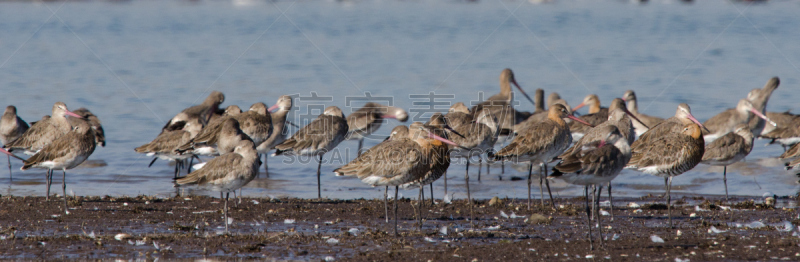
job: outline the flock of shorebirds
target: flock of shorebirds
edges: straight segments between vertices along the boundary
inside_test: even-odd
[[[725,111],[702,123],[695,118],[686,103],[678,105],[674,116],[666,119],[639,113],[635,93],[629,90],[603,109],[597,95],[589,95],[574,109],[556,93],[550,93],[545,104],[544,90],[537,89],[533,100],[518,85],[511,70],[505,68],[500,75],[500,93],[470,108],[461,102],[453,104],[445,114],[435,113],[427,123],[418,122],[395,127],[384,141],[367,150],[361,150],[363,139],[371,135],[389,118],[405,122],[409,117],[404,109],[371,102],[346,117],[339,107],[328,106],[320,116],[289,137],[287,128],[293,124],[286,118],[293,108],[293,97],[281,96],[271,108],[260,102],[243,111],[235,105],[220,108],[225,96],[214,90],[202,104],[187,108],[168,121],[154,140],[134,150],[154,157],[151,166],[158,158],[175,162],[175,185],[197,184],[225,194],[225,215],[227,221],[227,196],[254,179],[262,163],[267,171],[266,154],[273,150],[273,155],[299,155],[316,157],[319,163],[317,170],[318,196],[321,197],[319,178],[323,155],[347,139],[359,140],[358,157],[333,171],[336,175],[356,177],[368,185],[385,187],[385,204],[389,186],[395,186],[395,200],[399,187],[419,187],[422,198],[424,186],[433,183],[446,173],[452,157],[479,159],[479,171],[483,162],[505,161],[530,164],[528,179],[528,205],[530,209],[533,166],[538,165],[541,203],[545,205],[543,187],[547,188],[551,204],[555,206],[547,178],[558,178],[572,184],[583,185],[587,203],[587,217],[599,213],[589,211],[589,192],[592,187],[592,209],[597,208],[602,187],[606,186],[611,198],[611,182],[625,167],[664,178],[669,220],[671,226],[670,188],[674,177],[690,170],[700,163],[725,167],[741,160],[752,151],[754,138],[761,137],[783,145],[786,150],[780,158],[790,160],[787,169],[800,164],[800,115],[766,112],[767,101],[779,84],[778,77],[770,79],[762,89],[754,89],[733,108]],[[104,145],[105,139],[99,118],[84,108],[70,112],[63,102],[53,105],[52,114],[29,126],[17,116],[15,106],[8,106],[0,123],[0,137],[4,146],[2,152],[9,155],[9,172],[11,157],[24,161],[22,169],[35,168],[47,169],[47,192],[48,198],[53,171],[60,169],[66,178],[66,170],[76,167],[88,158],[99,144]],[[513,106],[514,94],[513,86],[536,107],[534,112],[517,111]],[[191,162],[199,156],[217,156],[193,167]],[[495,152],[495,146],[501,136],[506,138],[508,144]],[[466,165],[465,181],[469,200],[469,165]],[[397,204],[394,200],[394,230],[397,235]],[[575,116],[574,111],[588,106],[588,114]],[[19,151],[31,156],[25,160],[13,154]],[[65,184],[61,184],[67,214]],[[727,196],[726,167],[723,172]],[[179,176],[185,167],[187,175]]]

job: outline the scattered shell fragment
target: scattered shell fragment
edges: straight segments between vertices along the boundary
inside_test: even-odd
[[[651,235],[650,238],[652,242],[657,243],[664,243],[664,240],[660,237],[656,235]]]
[[[721,233],[728,232],[724,230],[720,230],[713,226],[712,226],[708,229],[708,233],[718,234]]]
[[[115,234],[114,238],[119,241],[122,241],[127,239],[132,238],[132,236],[128,234],[124,233],[120,233],[116,235]]]

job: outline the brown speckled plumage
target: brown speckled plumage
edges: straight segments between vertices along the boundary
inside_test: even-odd
[[[257,146],[257,151],[260,153],[266,153],[271,150],[277,145],[286,140],[288,133],[287,116],[292,108],[293,102],[292,98],[287,95],[283,95],[277,100],[276,105],[278,111],[271,113],[270,117],[272,121],[273,131],[269,138]]]
[[[68,118],[68,119],[73,127],[77,124],[72,124],[73,121],[87,121],[92,128],[97,142],[100,146],[104,147],[106,143],[105,140],[104,130],[101,122],[98,117],[91,112],[87,109],[83,107],[73,111],[73,113],[77,114],[83,117],[82,119],[76,118]]]
[[[212,191],[227,192],[231,192],[245,185],[254,179],[258,171],[259,163],[258,157],[253,142],[249,140],[243,140],[238,142],[232,151],[221,155],[209,161],[201,168],[191,173],[184,177],[178,178],[174,181],[180,185],[193,184],[210,187]]]
[[[693,168],[701,162],[704,153],[705,145],[701,134],[700,127],[693,123],[682,126],[673,125],[671,131],[662,135],[652,137],[646,140],[637,140],[633,143],[632,148],[633,154],[629,162],[627,167],[637,169],[646,173],[662,177],[673,176],[679,175]]]
[[[449,166],[450,160],[447,148],[441,141],[432,139],[430,131],[419,122],[413,122],[409,128],[402,126],[395,127],[390,138],[364,152],[354,160],[344,166],[334,170],[337,176],[356,176],[365,183],[374,186],[391,186],[395,186],[395,234],[397,234],[397,188],[402,185],[424,185],[426,177],[433,177],[432,173],[443,173]]]
[[[560,177],[569,183],[580,185],[597,185],[611,181],[622,171],[631,157],[630,147],[628,142],[615,126],[611,125],[603,125],[592,129],[599,134],[599,139],[584,143],[567,154],[562,154],[562,161],[554,167],[551,177]]]
[[[607,121],[600,124],[595,127],[588,130],[585,135],[573,144],[574,145],[558,157],[561,158],[567,157],[567,155],[574,154],[574,150],[579,150],[584,144],[604,139],[608,134],[608,126],[614,126],[623,137],[627,141],[629,145],[633,143],[635,139],[635,135],[630,117],[626,114],[624,110],[620,108],[614,108],[611,112]]]
[[[570,132],[569,126],[562,118],[572,118],[575,120],[580,120],[569,114],[571,113],[563,104],[555,104],[548,109],[548,118],[541,122],[528,125],[521,129],[516,131],[518,135],[513,138],[510,144],[503,148],[494,155],[494,160],[503,160],[515,162],[530,162],[531,167],[528,178],[528,209],[531,205],[530,189],[531,191],[532,166],[536,164],[542,164],[543,170],[540,176],[540,195],[543,195],[542,183],[546,182],[553,207],[556,207],[549,189],[549,181],[544,180],[547,171],[546,164],[569,148],[572,141],[572,136]],[[542,198],[542,205],[544,205],[544,198]]]
[[[786,165],[790,169],[796,166],[800,165],[800,143],[799,143],[792,146],[782,154],[778,158],[785,159],[792,159],[792,161]]]
[[[10,142],[15,140],[28,130],[29,126],[24,120],[17,116],[17,110],[15,106],[9,105],[5,110],[4,114],[0,120],[0,142],[4,145]]]
[[[277,149],[275,155],[279,155],[287,153],[298,155],[320,155],[333,149],[345,138],[348,130],[348,126],[345,118],[341,110],[338,107],[332,106],[327,108],[320,116],[301,129],[290,138],[275,147]]]
[[[209,124],[202,128],[197,135],[193,137],[190,141],[182,145],[175,149],[177,153],[181,153],[192,150],[197,146],[216,146],[218,142],[220,132],[221,132],[223,124],[227,120],[242,113],[241,109],[237,105],[232,105],[227,107],[223,115],[210,121]]]
[[[766,116],[777,124],[778,126],[766,125],[765,128],[760,137],[762,138],[771,139],[770,144],[776,143],[776,142],[781,144],[785,147],[790,147],[800,142],[800,115],[792,114],[788,112],[780,113],[767,112]]]
[[[723,180],[725,185],[726,199],[728,198],[727,179],[727,166],[742,160],[752,151],[754,136],[751,132],[747,121],[736,125],[733,132],[728,133],[721,137],[706,145],[702,159],[702,163],[717,166],[723,166]]]
[[[538,124],[531,125],[522,130],[518,130],[518,135],[514,137],[510,144],[503,148],[494,155],[497,160],[510,160],[516,162],[525,162],[529,161],[538,162],[548,161],[553,158],[564,152],[572,142],[572,137],[567,123],[562,119],[568,115],[567,109],[563,105],[557,104],[549,108],[548,119]]]
[[[86,121],[76,122],[76,126],[68,132],[49,143],[34,155],[24,161],[24,164],[21,170],[25,170],[31,168],[39,168],[48,169],[48,176],[46,176],[47,194],[49,198],[50,186],[50,176],[52,176],[52,170],[56,170],[60,169],[63,171],[62,192],[64,199],[64,211],[68,214],[66,195],[66,170],[74,168],[84,162],[94,151],[96,147],[96,140],[95,133],[90,124]]]
[[[429,147],[423,147],[427,136],[416,138],[426,132],[421,130],[422,123],[416,122],[409,128],[402,126],[395,127],[389,140],[383,142],[367,150],[354,160],[333,171],[339,176],[355,176],[371,186],[397,186],[419,180],[431,171],[431,165]]]
[[[423,154],[423,158],[429,165],[429,170],[425,173],[413,178],[413,180],[400,186],[405,188],[412,187],[421,187],[433,183],[442,177],[446,172],[450,164],[450,154],[449,150],[450,146],[428,136],[428,132],[432,132],[436,135],[447,138],[452,139],[459,136],[455,135],[445,136],[439,135],[439,133],[449,133],[444,127],[453,128],[445,123],[445,118],[440,114],[431,117],[430,122],[426,124],[429,130],[422,130],[416,125],[410,127],[412,138],[421,146]]]
[[[52,116],[48,118],[44,117],[31,126],[28,130],[15,140],[3,146],[10,151],[17,149],[25,150],[25,154],[33,155],[45,146],[61,136],[67,133],[72,129],[68,120],[66,119],[67,115],[76,115],[68,110],[66,106],[63,102],[58,102],[54,104],[52,111]]]
[[[706,145],[703,157],[702,159],[703,163],[713,165],[729,165],[741,160],[751,152],[753,145],[754,136],[750,131],[747,123],[743,123],[736,126],[735,132],[730,132],[723,136]]]
[[[49,169],[71,169],[82,163],[88,156],[92,154],[96,147],[96,142],[94,134],[91,127],[88,123],[77,123],[75,127],[71,131],[48,144],[37,153],[26,160],[24,165],[20,170],[25,170],[32,167],[45,168],[42,164],[46,162],[55,162],[57,166]]]
[[[259,102],[252,105],[249,110],[240,114],[233,116],[233,118],[239,122],[239,125],[242,132],[249,136],[252,141],[257,145],[265,141],[269,138],[273,131],[271,116],[267,111],[267,106],[263,103]]]
[[[162,129],[162,132],[175,130],[182,128],[179,126],[174,126],[180,122],[187,122],[191,120],[196,120],[203,125],[207,125],[211,118],[219,109],[219,105],[224,102],[225,97],[220,91],[212,91],[202,104],[189,107],[183,110],[168,121]]]
[[[694,168],[702,160],[705,147],[700,125],[688,119],[685,114],[691,115],[688,110],[688,105],[680,104],[674,120],[668,119],[651,129],[632,144],[632,156],[626,168],[632,168],[653,175],[665,178],[666,203],[668,207],[669,226],[672,227],[671,210],[671,196],[670,191],[672,183],[672,178]]]
[[[291,137],[275,147],[277,151],[272,155],[279,155],[284,154],[297,155],[318,156],[317,180],[318,188],[318,197],[321,198],[321,168],[322,158],[324,154],[334,149],[339,143],[345,139],[348,131],[348,125],[344,115],[339,107],[333,106],[328,106],[320,116],[301,129]]]
[[[224,206],[224,221],[226,233],[228,229],[228,212],[227,203],[229,193],[244,186],[254,179],[258,173],[260,163],[254,143],[250,139],[240,141],[232,152],[226,153],[209,161],[201,168],[191,173],[184,177],[176,178],[175,183],[179,185],[195,184],[201,186],[226,194]]]
[[[181,157],[175,154],[174,150],[187,143],[198,134],[203,127],[199,119],[196,118],[184,124],[182,129],[170,131],[162,132],[152,141],[139,147],[135,148],[135,152],[140,153],[145,153],[149,155],[153,155],[170,160],[182,158],[188,158],[188,156]]]
[[[677,108],[674,116],[667,119],[656,125],[651,127],[648,131],[638,137],[638,139],[632,144],[632,148],[634,148],[634,153],[637,144],[651,144],[650,139],[658,139],[672,132],[679,132],[686,125],[693,122],[696,120],[691,114],[691,110],[688,104],[681,103]]]

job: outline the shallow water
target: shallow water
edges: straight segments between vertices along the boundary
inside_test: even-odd
[[[800,42],[800,5],[791,1],[774,1],[764,4],[731,3],[720,0],[683,4],[676,1],[656,1],[642,5],[619,1],[563,1],[540,5],[522,1],[481,1],[473,4],[456,1],[305,1],[121,2],[0,3],[0,27],[7,29],[0,39],[0,87],[5,95],[0,104],[16,104],[21,118],[32,122],[49,113],[53,102],[64,101],[70,108],[87,107],[102,119],[109,144],[90,156],[91,165],[68,171],[67,193],[81,195],[169,195],[175,192],[171,182],[173,167],[161,161],[148,168],[149,158],[133,152],[133,148],[154,139],[164,122],[185,107],[199,103],[212,89],[226,93],[224,106],[234,104],[244,108],[258,101],[273,105],[280,94],[297,94],[294,123],[306,123],[328,105],[339,105],[347,115],[362,105],[366,92],[409,110],[413,121],[420,121],[458,101],[478,101],[482,90],[488,96],[497,92],[497,78],[502,68],[512,68],[520,85],[531,94],[537,88],[558,92],[574,106],[588,93],[597,93],[605,103],[629,89],[636,90],[644,113],[666,117],[672,115],[678,102],[690,103],[694,114],[702,121],[733,105],[752,88],[760,88],[771,76],[781,76],[781,85],[768,104],[769,111],[784,111],[796,108],[800,50],[795,43]],[[797,178],[774,159],[783,149],[757,141],[752,154],[744,162],[728,168],[728,185],[731,195],[761,196],[765,193],[790,196],[798,192]],[[246,187],[245,195],[316,198],[315,161],[269,157],[270,177],[262,176]],[[357,141],[345,141],[339,147],[338,156],[327,156],[323,167],[323,196],[334,198],[372,198],[382,196],[381,188],[369,188],[356,179],[333,177],[331,170],[354,158]],[[506,197],[523,198],[527,190],[525,181],[511,181],[511,176],[526,177],[527,166],[507,167],[504,176],[497,165],[470,186],[475,198]],[[681,194],[724,195],[719,167],[700,166],[674,179],[675,191]],[[636,196],[663,192],[663,179],[627,170],[614,181],[615,195]],[[44,170],[18,171],[20,163],[14,163],[14,180],[0,179],[3,194],[44,195]],[[463,164],[453,164],[448,175],[448,190],[456,198],[463,198]],[[582,194],[580,187],[554,182],[554,195],[567,196]],[[376,145],[397,122],[389,121],[366,146]],[[533,105],[517,96],[521,110],[532,110]],[[439,96],[432,110],[427,98],[432,90]],[[443,196],[442,180],[435,182],[437,199]],[[416,191],[401,191],[407,196],[416,197]],[[472,167],[471,178],[475,181],[477,168]]]

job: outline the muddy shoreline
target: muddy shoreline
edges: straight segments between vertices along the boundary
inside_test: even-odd
[[[423,208],[424,225],[420,232],[415,221],[417,200],[399,200],[400,238],[391,234],[391,225],[385,223],[383,200],[328,200],[243,198],[240,205],[233,198],[229,204],[231,220],[229,234],[224,234],[221,199],[201,196],[167,198],[147,197],[81,197],[70,199],[70,215],[64,215],[61,198],[1,196],[0,201],[0,259],[192,259],[197,258],[224,259],[235,257],[247,259],[381,261],[390,260],[436,261],[449,260],[588,260],[676,261],[676,258],[696,261],[719,260],[800,260],[800,219],[795,197],[777,198],[776,207],[765,205],[763,199],[737,198],[727,204],[713,198],[683,197],[674,202],[673,215],[675,230],[666,228],[666,208],[661,198],[652,196],[628,199],[615,199],[614,218],[603,216],[602,224],[606,247],[589,250],[583,198],[556,199],[559,209],[542,208],[537,200],[532,210],[528,210],[525,200],[503,199],[476,201],[474,225],[470,225],[467,202],[463,200],[445,204],[439,199],[435,205],[426,204]],[[599,238],[594,228],[595,245],[599,247]]]

